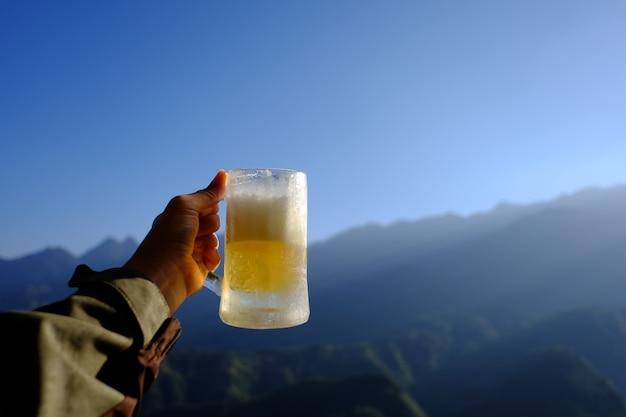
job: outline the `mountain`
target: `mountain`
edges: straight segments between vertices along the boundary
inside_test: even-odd
[[[129,258],[137,247],[137,243],[133,239],[129,238],[121,242],[111,239],[106,240],[96,247],[78,257],[61,248],[49,248],[42,251],[13,260],[0,260],[0,310],[19,309],[31,309],[67,296],[72,292],[67,283],[77,265],[85,263],[96,269],[104,269],[119,266]]]
[[[362,416],[425,417],[424,411],[402,390],[388,379],[380,375],[365,375],[338,381],[324,381],[314,380],[292,386],[256,401],[249,402],[239,411],[232,413],[232,417],[238,417],[291,416],[296,415],[304,417],[333,416]]]
[[[78,263],[86,264],[95,270],[101,270],[122,265],[127,261],[137,248],[138,244],[135,240],[129,237],[124,240],[119,242],[111,238],[105,240],[101,244],[85,253],[77,259]]]
[[[259,399],[238,403],[230,403],[226,408],[215,405],[194,406],[186,405],[165,408],[159,411],[145,414],[149,417],[196,417],[211,415],[219,415],[225,417],[288,417],[292,416],[311,417],[329,416],[338,417],[426,417],[423,411],[404,391],[383,375],[363,375],[339,381],[323,380],[314,380],[292,385]]]
[[[621,255],[626,247],[626,186],[607,189],[589,189],[548,202],[525,206],[501,205],[490,212],[466,217],[447,215],[386,226],[369,225],[347,231],[332,239],[311,246],[309,253],[309,272],[311,319],[306,325],[287,330],[258,332],[233,329],[221,324],[216,316],[218,299],[207,293],[200,293],[187,303],[178,313],[192,333],[180,342],[187,345],[245,349],[267,346],[300,346],[315,343],[348,343],[380,337],[395,329],[400,329],[422,314],[478,314],[488,318],[500,328],[572,308],[597,305],[625,306],[623,277],[626,273],[626,257]]]
[[[256,415],[249,410],[258,407],[267,411],[266,416],[281,412],[287,401],[293,415],[305,415],[305,409],[316,410],[311,402],[320,402],[315,415],[352,415],[347,409],[375,412],[384,416],[419,415],[423,413],[409,391],[428,383],[451,357],[491,341],[494,335],[484,322],[473,319],[442,320],[424,317],[407,332],[386,340],[350,345],[318,345],[300,349],[270,349],[240,352],[175,349],[167,358],[155,385],[145,398],[144,409],[148,415],[154,411],[159,415],[218,415],[233,407],[241,408],[243,415]],[[300,401],[305,408],[302,412],[295,412]],[[293,400],[292,395],[304,400]]]
[[[166,360],[159,378],[143,404],[148,415],[153,411],[160,415],[201,415],[228,415],[227,410],[249,410],[259,404],[267,404],[267,416],[280,411],[281,403],[295,404],[291,395],[304,396],[311,381],[324,382],[319,389],[338,383],[349,385],[363,375],[379,375],[393,382],[394,398],[408,398],[430,417],[480,417],[502,415],[575,416],[623,416],[626,411],[626,311],[598,308],[577,310],[558,314],[500,334],[486,320],[475,317],[423,317],[404,331],[380,340],[347,345],[318,345],[300,349],[268,349],[257,351],[223,352],[175,348]],[[357,387],[361,391],[360,406],[378,410],[380,415],[402,415],[381,411],[379,398]],[[317,415],[333,415],[340,412],[335,409]],[[381,390],[389,386],[380,378]],[[317,391],[313,389],[310,395],[315,399]]]
[[[372,224],[348,230],[326,241],[309,246],[309,278],[311,318],[307,324],[290,329],[259,331],[230,328],[219,321],[217,313],[219,298],[206,289],[191,297],[176,314],[183,323],[183,335],[161,368],[160,377],[146,399],[144,410],[148,416],[175,415],[278,415],[315,413],[321,416],[386,416],[475,417],[530,415],[625,416],[626,368],[626,239],[626,186],[603,189],[590,189],[537,204],[524,205],[502,204],[490,211],[465,217],[449,214],[384,226]],[[13,261],[0,260],[0,308],[30,308],[69,294],[66,283],[78,263],[87,263],[96,269],[118,266],[132,254],[136,242],[108,240],[79,258],[55,247]]]
[[[414,396],[429,413],[440,415],[473,408],[479,398],[492,399],[504,380],[525,369],[525,359],[537,353],[546,352],[554,348],[567,348],[583,358],[586,364],[610,386],[611,390],[624,394],[626,390],[626,311],[622,309],[600,308],[582,308],[556,314],[500,333],[494,339],[460,355],[447,355],[445,362],[426,384],[423,384],[411,391]],[[543,367],[544,376],[537,375],[534,390],[528,388],[524,391],[533,398],[544,394],[537,392],[542,387],[538,382],[553,377],[554,369]],[[454,398],[454,402],[450,402],[450,398]]]
[[[445,417],[479,416],[484,417],[498,417],[504,415],[508,417],[522,417],[526,416],[543,417],[569,417],[602,416],[626,417],[626,400],[618,388],[596,370],[580,355],[570,349],[557,347],[540,352],[533,353],[516,363],[513,369],[498,381],[489,394],[475,399],[476,404],[451,413],[446,413]]]
[[[395,330],[401,329],[423,315],[480,315],[502,328],[564,310],[584,306],[623,306],[626,301],[619,296],[626,290],[622,276],[626,275],[626,257],[620,255],[626,248],[626,185],[602,189],[587,189],[549,201],[526,205],[500,204],[490,211],[465,217],[449,214],[384,226],[372,224],[346,231],[329,240],[311,245],[309,249],[309,279],[311,318],[307,324],[291,329],[258,332],[231,328],[221,323],[217,315],[219,299],[206,289],[191,297],[177,313],[186,328],[179,343],[186,347],[210,347],[214,349],[254,349],[273,346],[305,346],[316,343],[350,343],[382,337]],[[0,296],[0,308],[28,308],[68,292],[65,286],[75,264],[85,262],[98,269],[121,264],[132,252],[137,243],[108,241],[77,259],[59,248],[12,261],[0,261],[0,285],[5,289]]]

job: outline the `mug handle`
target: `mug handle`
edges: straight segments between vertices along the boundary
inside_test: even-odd
[[[206,278],[204,285],[206,287],[215,293],[217,296],[221,296],[222,285],[223,277],[219,275],[212,271],[209,271]]]

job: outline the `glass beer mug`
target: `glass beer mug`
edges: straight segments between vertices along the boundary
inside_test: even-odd
[[[303,172],[285,169],[233,169],[228,172],[226,195],[226,217],[223,279],[210,274],[206,285],[221,296],[219,314],[224,323],[237,327],[255,329],[266,329],[290,327],[305,323],[309,317],[309,306],[307,280],[307,189],[306,176]]]

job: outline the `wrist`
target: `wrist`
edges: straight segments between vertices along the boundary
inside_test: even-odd
[[[124,264],[124,268],[135,270],[142,276],[155,284],[163,296],[170,309],[171,315],[177,310],[187,297],[187,292],[184,278],[180,277],[180,272],[176,267],[172,268],[164,268],[162,264],[156,265],[150,262],[145,262],[140,259],[132,258]]]

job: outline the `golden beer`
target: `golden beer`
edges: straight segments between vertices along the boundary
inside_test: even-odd
[[[231,170],[228,175],[226,202],[226,224],[224,274],[220,307],[220,317],[226,323],[237,327],[254,328],[273,328],[290,327],[307,322],[309,315],[307,276],[307,227],[306,175],[301,172],[289,170],[260,169],[256,170]]]
[[[305,267],[306,257],[306,248],[301,245],[295,245],[284,241],[260,240],[250,240],[248,241],[232,242],[227,245],[225,251],[225,267],[228,271],[228,285],[232,289],[249,293],[257,292],[264,293],[270,293],[287,290],[291,287],[296,286],[299,278],[302,274],[300,270]]]

